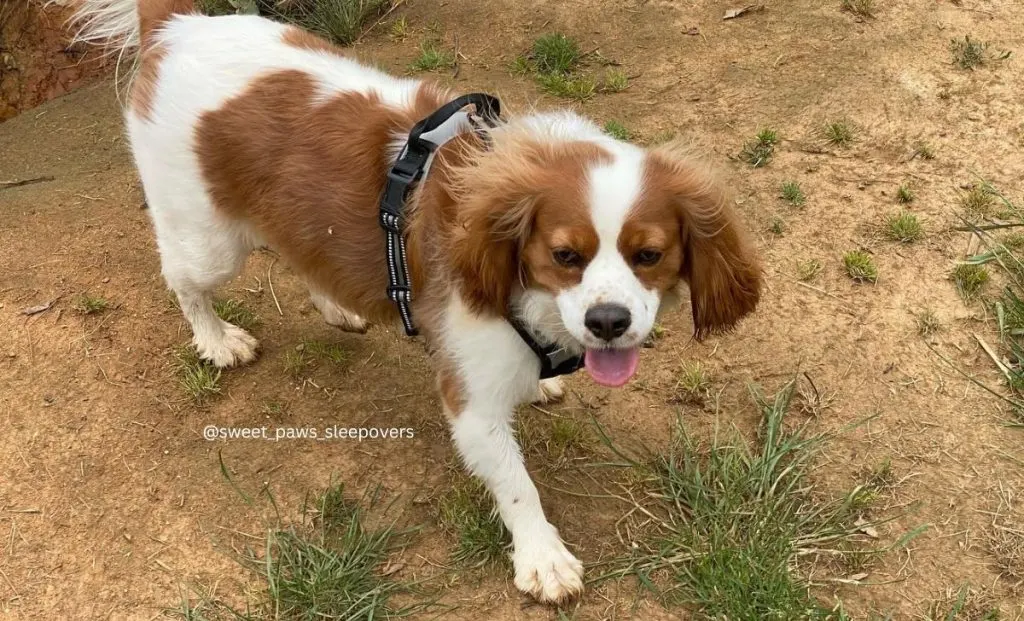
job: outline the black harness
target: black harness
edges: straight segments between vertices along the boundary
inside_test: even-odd
[[[403,149],[389,172],[380,203],[379,220],[386,236],[386,255],[389,280],[387,295],[397,306],[407,336],[416,336],[418,332],[411,316],[412,293],[406,258],[406,245],[403,233],[405,205],[412,192],[423,176],[431,155],[441,146],[422,137],[438,128],[470,103],[475,107],[476,117],[489,127],[495,127],[500,121],[500,103],[498,99],[486,94],[475,93],[462,96],[446,104],[414,126]],[[540,378],[544,379],[572,373],[583,367],[584,355],[573,354],[554,344],[540,345],[517,317],[505,318],[537,356],[541,366]],[[478,128],[478,134],[486,140],[486,133]]]

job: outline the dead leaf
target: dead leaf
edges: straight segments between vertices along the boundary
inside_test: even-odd
[[[865,579],[869,576],[869,573],[857,573],[859,574],[854,574],[848,577],[848,580],[855,581],[859,582]]]
[[[52,306],[53,302],[51,301],[39,305],[26,308],[21,311],[21,314],[29,316],[41,313],[47,310]]]
[[[388,566],[381,572],[383,576],[389,576],[401,570],[405,567],[406,563],[402,562],[398,562]]]
[[[879,535],[876,529],[872,526],[870,526],[868,521],[862,518],[858,518],[853,524],[857,527],[859,531],[873,538],[878,538]]]
[[[684,31],[684,34],[687,35],[692,36],[696,36],[700,34],[699,28],[695,26]]]
[[[758,4],[756,5],[749,5],[745,7],[737,9],[731,9],[726,11],[723,20],[735,19],[746,14],[760,11],[764,9],[764,4]]]

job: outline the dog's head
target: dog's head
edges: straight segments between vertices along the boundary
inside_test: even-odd
[[[721,185],[703,168],[669,146],[648,151],[604,136],[595,126],[573,115],[541,116],[495,133],[492,148],[473,153],[468,165],[455,170],[459,223],[454,235],[452,259],[463,297],[476,311],[502,314],[517,312],[540,335],[586,353],[586,368],[596,382],[611,386],[623,385],[636,372],[639,348],[651,331],[659,313],[676,301],[684,283],[689,289],[696,338],[730,329],[758,304],[762,270]]]

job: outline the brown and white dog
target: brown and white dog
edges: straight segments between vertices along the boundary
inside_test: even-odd
[[[511,428],[516,405],[561,393],[557,378],[538,383],[540,360],[508,321],[515,317],[535,339],[584,356],[587,373],[600,385],[621,386],[636,373],[639,349],[658,317],[688,287],[697,338],[728,329],[757,306],[762,270],[722,187],[705,170],[671,148],[644,149],[611,138],[589,121],[568,111],[522,115],[488,131],[486,142],[473,131],[458,133],[435,154],[428,174],[407,206],[406,241],[415,320],[434,355],[442,401],[457,449],[468,469],[486,483],[512,536],[516,587],[545,602],[559,602],[583,590],[583,569],[546,518]],[[389,281],[377,208],[388,171],[412,126],[452,98],[429,82],[393,77],[348,58],[341,50],[296,28],[253,16],[196,16],[192,0],[80,0],[81,38],[139,52],[127,105],[127,129],[156,234],[165,280],[176,293],[200,356],[221,367],[250,362],[256,356],[257,341],[245,331],[216,317],[211,298],[215,288],[238,274],[252,249],[265,244],[280,253],[308,282],[314,302],[329,322],[352,331],[365,331],[368,322],[396,324],[399,315],[385,292]]]

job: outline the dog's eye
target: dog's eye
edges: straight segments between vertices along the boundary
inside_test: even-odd
[[[662,252],[654,249],[642,249],[633,256],[634,265],[648,267],[657,264],[662,258]]]
[[[557,248],[552,251],[552,257],[556,263],[564,267],[572,268],[581,266],[583,262],[583,258],[580,254],[573,250],[568,248]]]

